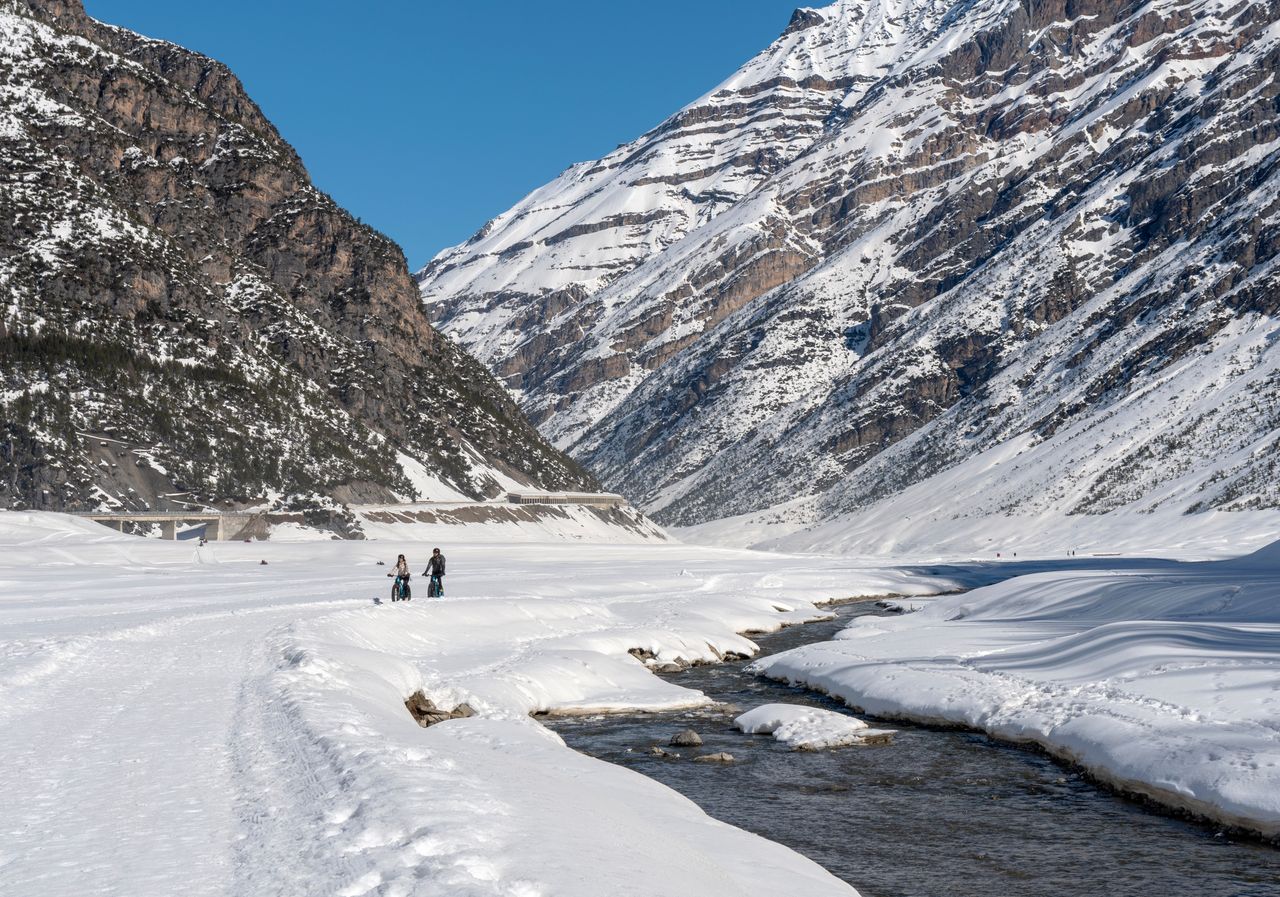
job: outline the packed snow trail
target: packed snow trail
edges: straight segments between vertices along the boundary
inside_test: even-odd
[[[338,598],[342,586],[300,569],[290,570],[288,578],[258,574],[259,559],[214,567],[211,577],[192,575],[192,546],[159,553],[146,543],[122,552],[116,545],[53,551],[64,559],[50,563],[46,552],[34,552],[19,581],[7,580],[4,607],[6,646],[0,689],[0,727],[4,734],[4,792],[13,823],[4,842],[0,881],[19,876],[4,892],[54,894],[223,893],[234,862],[229,849],[245,833],[244,772],[255,729],[241,725],[259,709],[252,684],[267,677],[276,661],[260,648],[269,631],[301,616],[328,613],[351,601]],[[107,571],[95,558],[119,556],[124,569]]]
[[[0,513],[0,747],[7,761],[0,773],[0,893],[74,895],[270,894],[587,895],[693,888],[703,894],[849,895],[851,888],[790,850],[711,819],[687,800],[642,776],[575,754],[527,715],[537,709],[677,707],[707,700],[653,676],[626,651],[639,646],[664,659],[706,660],[754,646],[739,633],[817,617],[809,601],[855,594],[928,593],[955,586],[954,580],[818,560],[675,546],[450,546],[450,599],[374,606],[390,585],[378,563],[403,551],[423,565],[429,549],[405,543],[167,543],[119,536],[95,524],[56,515]],[[483,716],[421,730],[402,703],[419,688],[443,706],[468,699]]]

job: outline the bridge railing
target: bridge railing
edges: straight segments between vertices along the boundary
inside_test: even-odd
[[[105,512],[79,511],[69,514],[102,523],[123,532],[125,523],[160,523],[162,538],[173,540],[178,538],[178,524],[182,522],[204,523],[206,527],[206,538],[218,541],[230,540],[232,524],[236,521],[250,521],[262,515],[257,512],[215,512],[169,511]],[[213,530],[212,535],[207,531],[210,524]],[[243,524],[236,533],[244,530]]]

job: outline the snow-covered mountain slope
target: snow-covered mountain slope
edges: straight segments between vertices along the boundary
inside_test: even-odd
[[[489,373],[429,325],[400,249],[354,219],[311,184],[304,166],[224,66],[197,54],[91,20],[77,0],[3,0],[0,4],[0,419],[0,506],[60,508],[102,504],[137,508],[168,494],[200,504],[287,494],[319,494],[345,501],[492,496],[509,483],[591,489],[592,478],[541,439]]]
[[[993,452],[1002,458],[997,477],[953,477],[952,511],[1016,516],[1266,509],[1280,507],[1280,323],[1278,125],[1280,10],[1274,3],[1170,0],[1125,4],[1039,0],[977,4],[939,0],[849,0],[797,13],[781,38],[718,89],[600,163],[576,166],[419,274],[423,297],[435,319],[505,378],[542,431],[666,523],[689,524],[785,506],[790,527],[853,519],[915,485]],[[724,201],[688,206],[707,186]]]
[[[598,161],[579,164],[488,224],[465,245],[443,252],[418,275],[426,302],[434,314],[518,390],[530,389],[560,369],[567,345],[598,323],[606,309],[586,298],[734,205],[770,175],[792,161],[821,135],[824,121],[838,105],[851,82],[839,58],[845,47],[826,47],[823,35],[797,25],[772,49],[721,88],[678,113],[656,129]]]

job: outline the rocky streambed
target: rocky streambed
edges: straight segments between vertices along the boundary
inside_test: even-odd
[[[1274,897],[1280,893],[1280,850],[1164,815],[1106,791],[1039,752],[1001,744],[976,733],[891,722],[896,735],[886,743],[798,752],[768,735],[745,735],[732,726],[739,712],[776,701],[849,712],[827,697],[748,674],[744,660],[668,673],[670,680],[717,698],[722,706],[676,712],[548,718],[543,721],[579,751],[631,768],[679,790],[717,818],[792,847],[857,887],[865,897],[970,897],[981,894],[1035,895],[1092,894],[1118,897],[1181,893],[1220,897]],[[766,655],[830,637],[853,615],[884,612],[864,601],[836,608],[836,620],[792,628],[757,639]],[[702,744],[670,745],[672,737],[692,728]],[[730,754],[733,762],[694,762],[718,754]]]

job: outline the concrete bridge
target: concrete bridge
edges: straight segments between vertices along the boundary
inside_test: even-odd
[[[163,538],[174,540],[178,538],[178,524],[183,523],[206,523],[206,539],[224,541],[237,537],[253,519],[262,515],[257,513],[168,511],[150,512],[78,512],[74,515],[99,522],[123,532],[124,523],[160,523]]]

